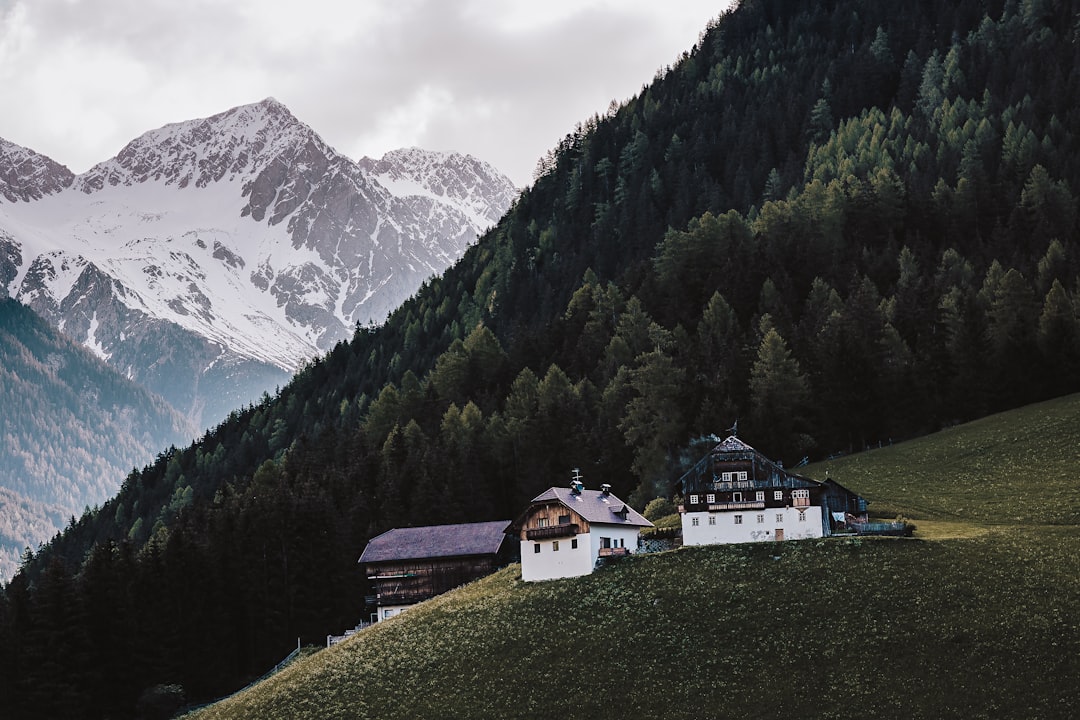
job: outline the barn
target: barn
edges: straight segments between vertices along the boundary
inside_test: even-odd
[[[367,598],[368,605],[375,606],[378,620],[387,619],[417,603],[489,574],[516,559],[516,544],[509,540],[505,532],[510,524],[509,520],[392,529],[370,539],[359,560],[375,593]]]

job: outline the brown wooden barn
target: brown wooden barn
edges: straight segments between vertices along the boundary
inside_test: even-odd
[[[484,576],[516,559],[517,545],[504,534],[510,520],[392,529],[371,539],[359,559],[375,593],[367,598],[369,605],[375,606],[378,620],[389,618],[417,603]]]

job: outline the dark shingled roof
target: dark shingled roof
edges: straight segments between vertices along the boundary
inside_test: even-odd
[[[505,538],[504,532],[510,523],[509,519],[486,522],[403,528],[396,528],[383,533],[370,540],[359,559],[359,563],[365,563],[445,557],[496,554]]]
[[[583,489],[576,495],[571,488],[553,487],[533,499],[532,504],[550,501],[557,501],[574,510],[590,523],[651,527],[652,523],[613,494],[605,494],[600,491]]]

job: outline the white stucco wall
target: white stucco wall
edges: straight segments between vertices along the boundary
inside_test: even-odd
[[[589,534],[580,534],[552,540],[521,540],[522,580],[527,581],[534,581],[585,575],[591,573],[594,559],[592,555]],[[573,540],[577,541],[578,548],[573,548]],[[554,550],[557,541],[559,550]],[[541,550],[536,553],[536,546]]]
[[[397,615],[414,605],[397,605],[379,606],[377,609],[377,621],[381,621]]]
[[[702,545],[770,541],[776,540],[776,530],[783,529],[783,540],[823,537],[822,509],[819,505],[802,508],[806,519],[800,520],[800,508],[791,507],[713,512],[686,512],[682,516],[683,545]],[[742,517],[741,523],[734,522],[737,515]],[[758,515],[763,516],[763,522],[758,522]],[[710,525],[710,516],[716,521]]]
[[[554,550],[554,540],[531,541],[527,540],[521,542],[520,550],[521,554],[522,576],[523,581],[536,581],[579,576],[590,574],[593,570],[602,545],[602,538],[610,538],[612,547],[624,547],[631,553],[636,552],[639,530],[636,526],[627,527],[592,524],[590,532],[558,539],[559,550]],[[577,539],[578,548],[572,549],[572,539]],[[540,545],[540,552],[536,552],[535,545]]]

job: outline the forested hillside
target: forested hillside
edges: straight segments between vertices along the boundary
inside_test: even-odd
[[[745,1],[705,31],[698,45],[631,99],[570,132],[539,164],[535,183],[463,259],[376,327],[310,364],[279,395],[240,411],[189,447],[162,453],[154,464],[129,476],[118,496],[41,551],[6,589],[0,609],[0,679],[21,710],[124,715],[145,686],[177,681],[199,700],[231,690],[278,661],[300,637],[312,641],[366,617],[356,560],[368,536],[392,526],[514,517],[527,499],[580,467],[590,487],[605,482],[637,503],[671,492],[691,439],[739,424],[739,434],[768,454],[791,463],[923,433],[996,410],[1080,389],[1080,268],[1075,191],[1080,187],[1080,76],[1077,5],[1069,2],[789,2]]]
[[[55,332],[44,320],[13,299],[0,299],[0,524],[0,579],[13,576],[25,547],[35,548],[58,532],[73,516],[112,497],[129,470],[153,457],[163,446],[190,438],[194,433],[189,425],[163,401],[118,374],[88,352]]]

